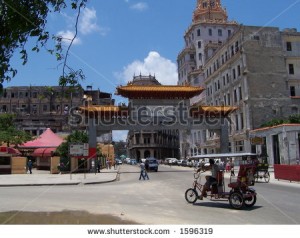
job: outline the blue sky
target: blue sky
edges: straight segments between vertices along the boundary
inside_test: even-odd
[[[117,86],[131,80],[134,74],[155,74],[157,79],[163,84],[177,84],[177,68],[176,59],[178,54],[184,47],[183,34],[191,23],[192,19],[192,14],[195,8],[197,0],[90,0],[81,15],[79,23],[79,35],[70,52],[69,63],[73,68],[82,68],[86,76],[86,80],[82,82],[82,86],[92,85],[94,89],[99,89],[106,92],[114,93]],[[276,26],[281,29],[288,28],[296,28],[300,32],[300,0],[222,0],[222,5],[226,7],[229,19],[245,25],[262,26]],[[4,83],[4,87],[13,86],[34,86],[57,85],[59,75],[62,73],[62,68],[54,57],[40,50],[40,53],[31,53],[28,62],[25,66],[21,65],[17,54],[13,61],[13,66],[18,69],[18,74],[10,83]],[[48,30],[52,33],[71,37],[74,31],[75,14],[71,11],[63,11],[62,13],[50,15],[48,19]],[[115,96],[117,103],[127,100]]]

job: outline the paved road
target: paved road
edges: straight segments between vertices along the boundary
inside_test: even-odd
[[[257,183],[255,187],[258,193],[258,197],[256,205],[251,209],[247,209],[239,211],[230,208],[228,201],[218,202],[213,202],[209,200],[198,201],[195,205],[186,203],[184,196],[184,192],[191,184],[193,180],[193,174],[192,169],[179,167],[160,166],[158,173],[149,173],[150,181],[138,181],[139,173],[139,168],[136,166],[122,165],[120,172],[120,180],[116,182],[92,185],[62,186],[4,187],[0,187],[0,211],[43,211],[47,212],[68,210],[77,211],[86,211],[95,214],[111,214],[122,219],[134,221],[143,224],[300,224],[300,212],[299,208],[300,194],[300,185],[287,182],[271,180],[270,184],[262,183]]]

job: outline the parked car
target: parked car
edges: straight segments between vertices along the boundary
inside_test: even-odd
[[[124,161],[124,163],[129,164],[130,164],[131,159],[130,158],[126,158]]]
[[[186,160],[182,160],[181,165],[181,166],[186,167],[188,166],[188,161]]]
[[[156,172],[158,171],[158,162],[156,158],[147,158],[145,162],[145,167],[147,171],[151,171],[152,170]]]
[[[137,160],[135,159],[131,159],[130,162],[131,165],[136,165],[137,164]]]
[[[118,159],[115,159],[115,163],[118,165],[121,165],[123,163],[122,160]]]
[[[171,165],[177,165],[178,161],[176,158],[167,158],[165,159],[166,163],[166,164]]]

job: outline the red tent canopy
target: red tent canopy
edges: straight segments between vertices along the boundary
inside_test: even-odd
[[[50,128],[47,128],[46,131],[45,131],[37,138],[35,140],[29,141],[19,146],[21,148],[39,148],[44,147],[42,148],[54,147],[58,147],[63,141],[63,139],[55,134]]]
[[[52,153],[57,149],[55,148],[37,148],[39,149],[35,149],[33,153],[32,152],[31,156],[38,157],[50,157],[54,154]]]

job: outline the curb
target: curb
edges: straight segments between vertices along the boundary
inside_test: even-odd
[[[32,186],[59,186],[74,185],[79,185],[80,183],[81,182],[77,182],[75,183],[62,183],[46,184],[6,184],[0,185],[0,187],[17,187]]]
[[[90,185],[99,184],[108,183],[112,182],[119,181],[120,173],[118,172],[117,171],[116,178],[113,178],[115,179],[105,181],[93,182],[79,183],[85,185]]]
[[[116,176],[114,179],[104,181],[100,181],[82,182],[83,181],[75,182],[70,182],[52,183],[43,183],[39,184],[37,183],[19,184],[1,184],[0,187],[17,187],[34,186],[63,186],[86,185],[90,185],[108,183],[118,181],[119,181],[120,175],[119,171],[118,173],[117,171]]]

